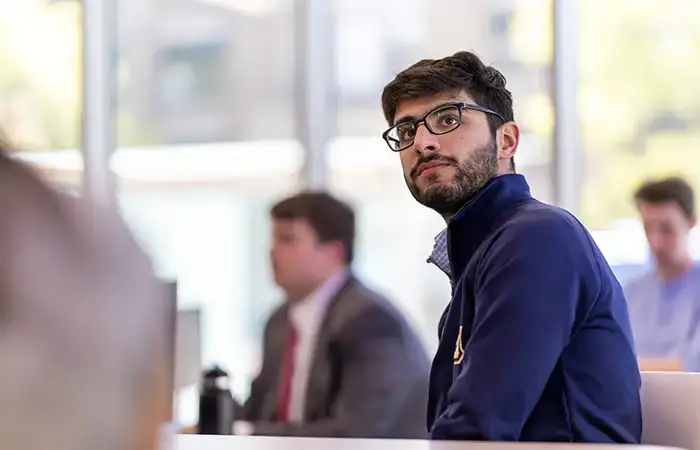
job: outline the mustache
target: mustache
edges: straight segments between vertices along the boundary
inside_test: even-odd
[[[415,178],[420,167],[425,164],[430,162],[437,161],[447,164],[453,165],[457,165],[457,160],[453,158],[433,153],[432,153],[427,156],[419,158],[419,159],[416,163],[411,170],[410,174],[411,178]]]

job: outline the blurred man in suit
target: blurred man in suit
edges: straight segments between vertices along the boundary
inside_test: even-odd
[[[286,302],[273,312],[266,325],[264,333],[262,369],[252,385],[250,397],[244,406],[244,422],[237,422],[234,427],[236,434],[279,435],[317,437],[420,438],[425,436],[425,408],[429,362],[423,346],[402,315],[382,296],[363,285],[351,272],[355,234],[355,216],[350,206],[324,193],[306,192],[281,201],[271,209],[274,226],[271,259],[275,280],[286,295]]]

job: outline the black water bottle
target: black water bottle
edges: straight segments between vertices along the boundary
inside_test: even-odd
[[[236,409],[236,405],[230,389],[230,379],[227,373],[218,366],[217,366],[203,372],[200,394],[199,411],[198,434],[211,435],[228,435],[232,434],[232,426],[235,419]]]

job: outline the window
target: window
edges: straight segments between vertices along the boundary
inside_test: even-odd
[[[216,42],[212,43],[202,43],[186,46],[177,46],[161,49],[156,56],[157,65],[156,74],[156,84],[158,88],[158,110],[160,114],[176,115],[186,113],[202,114],[209,109],[217,110],[222,102],[221,96],[227,76],[224,64],[224,52],[225,48],[223,43]]]
[[[132,137],[120,136],[122,145],[110,162],[119,179],[119,203],[125,217],[156,264],[160,275],[178,281],[180,307],[201,309],[202,365],[220,364],[233,378],[234,394],[244,399],[260,360],[260,341],[262,326],[271,308],[282,300],[269,273],[267,255],[270,236],[266,229],[270,205],[296,187],[303,153],[293,136],[294,39],[291,0],[268,1],[258,10],[250,2],[212,1],[145,1],[119,1],[120,22],[129,25],[120,29],[121,92],[120,115],[124,123],[131,123]],[[179,416],[185,424],[196,421],[196,394],[182,392]]]
[[[692,184],[700,178],[700,113],[697,100],[700,96],[700,81],[696,75],[697,52],[700,47],[700,4],[691,0],[672,0],[668,2],[609,2],[595,0],[578,2],[580,21],[579,91],[582,149],[585,163],[581,193],[581,217],[590,228],[605,229],[614,234],[619,247],[644,249],[640,252],[617,253],[618,264],[643,263],[648,259],[644,236],[637,224],[631,196],[636,186],[646,178],[675,174],[684,175]],[[630,234],[630,227],[638,231]]]
[[[294,133],[293,106],[294,92],[294,42],[291,0],[268,1],[258,9],[226,0],[194,0],[178,2],[148,0],[144,2],[130,0],[119,2],[120,27],[120,119],[130,131],[130,136],[120,136],[124,145],[140,145],[232,141],[249,141],[263,139],[291,139]]]
[[[57,2],[0,0],[0,97],[0,126],[18,147],[27,150],[76,149],[79,141],[80,97],[80,6],[75,2]]]
[[[508,39],[508,32],[510,28],[511,19],[512,15],[510,12],[501,12],[493,15],[490,19],[490,33],[494,36],[506,36]]]

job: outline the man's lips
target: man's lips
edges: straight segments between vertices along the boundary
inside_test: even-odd
[[[419,176],[424,172],[430,169],[441,167],[449,165],[449,163],[442,161],[430,161],[432,162],[425,163],[417,167],[416,171],[415,172],[415,177]]]

